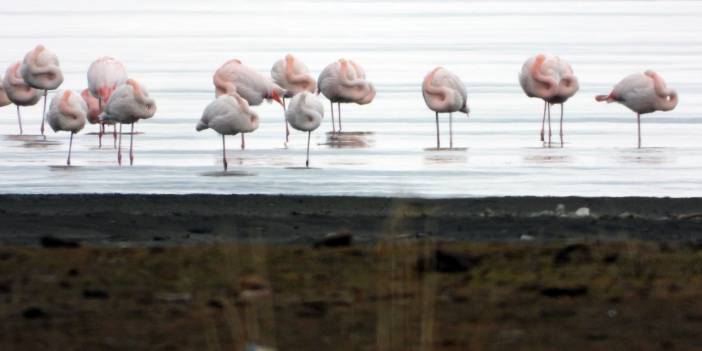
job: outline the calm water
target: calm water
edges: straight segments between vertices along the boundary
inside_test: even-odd
[[[42,193],[81,192],[322,194],[426,196],[541,195],[583,195],[702,196],[702,40],[702,2],[490,2],[474,1],[338,2],[257,1],[239,5],[226,1],[145,1],[125,0],[96,5],[88,1],[36,1],[2,7],[0,21],[6,30],[0,33],[2,70],[40,42],[58,54],[66,79],[62,88],[78,90],[86,87],[85,73],[92,60],[104,54],[122,59],[131,76],[143,82],[157,100],[159,111],[153,119],[138,124],[137,129],[145,134],[135,136],[136,166],[117,168],[114,149],[97,150],[96,126],[89,126],[75,139],[73,162],[77,168],[59,168],[65,161],[68,133],[48,134],[57,145],[41,145],[0,137],[0,192]],[[257,108],[263,120],[260,129],[247,137],[247,151],[238,151],[238,136],[228,138],[230,167],[254,174],[246,177],[215,177],[204,174],[221,169],[221,139],[212,131],[197,133],[193,127],[213,95],[212,72],[228,59],[235,57],[267,74],[272,63],[290,51],[305,61],[315,75],[327,64],[343,56],[362,63],[379,94],[370,106],[343,106],[345,131],[374,131],[374,143],[368,148],[330,148],[324,144],[330,125],[328,103],[325,124],[313,135],[312,170],[286,169],[304,164],[306,134],[293,131],[290,149],[282,149],[282,111],[278,105],[266,104]],[[566,148],[544,149],[538,139],[542,103],[523,96],[516,77],[524,58],[539,52],[557,54],[571,61],[582,90],[566,105]],[[423,76],[436,65],[443,65],[462,77],[468,88],[472,117],[454,116],[455,145],[468,150],[449,152],[424,151],[435,143],[433,114],[425,107],[419,88]],[[657,70],[681,96],[677,110],[645,116],[642,130],[645,149],[636,150],[635,115],[622,106],[596,104],[593,95],[607,92],[622,76],[651,68]],[[0,108],[0,135],[17,134],[15,107]],[[38,133],[41,110],[40,105],[23,109],[25,132]],[[448,119],[442,119],[443,145],[448,145]]]

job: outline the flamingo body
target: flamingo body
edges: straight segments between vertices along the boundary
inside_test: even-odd
[[[98,59],[91,63],[87,73],[88,89],[93,96],[101,100],[101,104],[107,104],[111,96],[116,89],[126,83],[128,78],[126,70],[123,64],[114,58],[105,56]]]
[[[37,47],[25,55],[20,71],[21,74],[26,83],[37,89],[44,90],[53,90],[59,87],[62,83],[64,79],[57,56],[52,52],[48,50],[42,45],[37,45]]]
[[[250,106],[260,105],[264,100],[274,100],[282,104],[281,98],[286,93],[281,87],[251,68],[243,64],[239,60],[233,59],[225,63],[217,70],[213,76],[213,82],[216,89],[215,93],[216,97],[225,94],[232,95],[237,94],[246,100]]]
[[[96,124],[101,122],[99,116],[101,112],[100,109],[100,103],[98,99],[91,95],[89,89],[84,89],[81,93],[81,97],[85,102],[88,110],[87,115],[87,119],[90,124]]]
[[[207,106],[204,111],[200,120],[196,126],[196,131],[201,131],[210,128],[223,135],[235,135],[239,133],[251,133],[259,127],[260,120],[256,112],[251,109],[248,104],[243,98],[229,95],[221,95]]]
[[[467,92],[465,86],[458,76],[442,67],[437,67],[428,74],[425,78],[422,87],[423,96],[426,104],[433,111],[440,113],[462,112],[468,114],[469,110],[467,103]]]
[[[374,98],[376,93],[374,85],[367,80],[365,72],[361,66],[350,60],[342,59],[330,64],[320,73],[317,83],[319,92],[332,102],[343,103],[356,103],[361,105],[370,103]]]
[[[301,61],[289,53],[285,58],[277,61],[273,66],[271,70],[271,75],[274,82],[286,91],[285,97],[291,97],[300,92],[306,91],[314,93],[316,89],[316,81],[309,73],[308,67]]]
[[[4,77],[0,76],[0,107],[6,106],[12,103],[6,93],[2,83]]]
[[[101,120],[127,124],[131,124],[143,119],[152,118],[156,111],[156,105],[154,100],[149,95],[146,89],[133,79],[128,79],[126,84],[119,86],[111,95],[108,103],[102,116]]]
[[[318,128],[322,121],[324,112],[322,104],[316,96],[308,92],[302,92],[293,97],[286,112],[286,119],[294,129],[306,132],[312,131]]]
[[[12,103],[18,106],[28,106],[35,105],[39,100],[41,96],[41,92],[26,83],[19,72],[21,64],[19,60],[8,68],[4,77],[3,78],[3,87],[8,98]]]
[[[59,91],[52,100],[47,115],[47,119],[50,126],[54,132],[65,131],[76,133],[83,129],[86,122],[88,111],[88,106],[81,96],[74,92],[67,90],[65,91]]]

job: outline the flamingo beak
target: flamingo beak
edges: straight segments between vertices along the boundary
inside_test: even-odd
[[[285,107],[282,101],[281,97],[278,92],[274,90],[271,94],[271,98],[277,102],[282,106]]]

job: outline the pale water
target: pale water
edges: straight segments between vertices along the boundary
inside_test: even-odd
[[[40,42],[58,54],[66,78],[62,88],[80,90],[86,87],[85,73],[91,61],[104,54],[123,60],[130,74],[148,87],[159,107],[155,117],[136,125],[142,134],[135,136],[136,166],[117,167],[114,148],[97,149],[96,126],[89,125],[74,141],[73,168],[62,169],[68,147],[68,134],[48,132],[49,140],[61,143],[43,146],[2,136],[0,140],[0,193],[125,192],[148,193],[236,193],[464,197],[493,195],[702,196],[702,21],[702,3],[694,1],[629,2],[621,1],[494,2],[490,1],[318,2],[260,1],[237,4],[230,1],[112,1],[96,5],[90,0],[16,2],[0,10],[1,71]],[[362,64],[379,92],[370,106],[342,105],[344,130],[373,132],[374,144],[365,148],[333,148],[323,145],[331,128],[328,101],[324,125],[312,135],[311,170],[287,169],[304,165],[306,134],[293,131],[290,149],[283,149],[283,119],[280,105],[266,104],[257,108],[263,120],[260,129],[247,137],[247,151],[238,150],[239,136],[228,138],[230,170],[250,172],[249,176],[220,177],[208,175],[221,169],[221,139],[212,131],[196,133],[194,127],[205,106],[213,99],[212,73],[227,59],[237,58],[267,75],[272,64],[287,53],[296,54],[316,75],[329,63],[346,56]],[[516,78],[525,58],[540,52],[559,55],[569,60],[580,80],[581,91],[566,104],[566,148],[543,148],[538,136],[543,103],[523,95]],[[621,105],[596,104],[593,95],[608,92],[623,76],[648,69],[656,69],[680,95],[680,105],[673,111],[643,117],[643,149],[637,151],[635,115]],[[435,146],[434,115],[424,105],[419,86],[425,74],[439,64],[460,75],[468,87],[471,116],[454,115],[454,143],[465,151],[424,151]],[[8,106],[0,109],[0,135],[17,134],[15,108]],[[40,105],[23,109],[25,133],[39,133]],[[442,146],[448,146],[448,118],[442,117]],[[557,117],[554,117],[554,140],[557,140]],[[109,146],[113,139],[108,134],[103,141]]]

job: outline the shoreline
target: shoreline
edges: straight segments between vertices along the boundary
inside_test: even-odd
[[[212,244],[227,242],[255,241],[274,244],[309,244],[333,232],[351,232],[356,243],[372,243],[388,235],[429,236],[448,241],[505,242],[583,240],[702,241],[702,198],[586,197],[503,197],[436,199],[329,196],[207,195],[66,194],[62,195],[0,195],[0,245],[37,245],[42,237],[50,236],[89,245],[131,245],[135,246]]]

